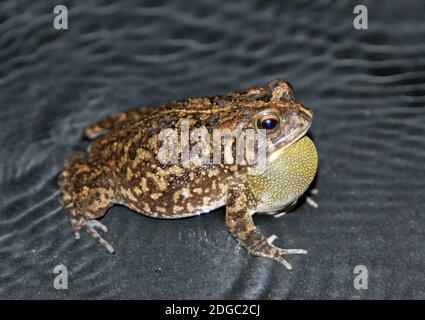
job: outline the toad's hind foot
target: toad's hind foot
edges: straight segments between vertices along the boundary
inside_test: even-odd
[[[115,253],[114,248],[94,229],[97,228],[101,229],[105,234],[108,230],[106,226],[100,222],[96,220],[88,220],[82,217],[75,219],[71,219],[71,222],[74,232],[76,240],[80,239],[80,231],[83,227],[88,234],[92,236],[95,239],[102,245],[111,253]]]
[[[63,170],[58,177],[58,182],[61,188],[61,195],[60,200],[70,217],[72,227],[74,231],[76,239],[80,239],[80,230],[83,228],[110,252],[114,254],[114,249],[95,229],[95,227],[107,233],[107,228],[103,224],[96,220],[104,215],[114,202],[114,188],[109,182],[108,173],[103,167],[99,166],[96,162],[92,163],[81,155],[75,154],[69,157],[66,162]]]

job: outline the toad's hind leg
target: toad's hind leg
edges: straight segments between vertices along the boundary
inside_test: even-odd
[[[70,217],[71,225],[74,231],[76,239],[80,239],[80,230],[83,229],[105,247],[109,252],[113,253],[114,249],[99,233],[95,228],[98,228],[106,233],[108,228],[95,219],[102,217],[113,204],[114,198],[114,193],[113,188],[108,178],[108,172],[105,172],[105,168],[91,163],[81,155],[73,154],[66,160],[64,170],[59,174],[58,182],[61,189],[61,195],[60,200]]]
[[[141,120],[145,114],[149,109],[141,107],[133,110],[120,112],[104,118],[97,122],[89,125],[84,129],[83,136],[89,140],[93,140],[99,137],[104,135],[109,132],[114,130],[120,128],[133,124]]]
[[[265,257],[273,259],[285,266],[288,270],[292,270],[292,266],[281,256],[288,254],[306,254],[308,251],[301,249],[282,249],[273,245],[273,242],[277,237],[273,235],[267,238],[260,233],[254,224],[250,212],[255,206],[255,201],[251,199],[249,191],[243,183],[232,187],[229,192],[226,210],[226,223],[230,232],[240,244],[242,246],[252,255]]]

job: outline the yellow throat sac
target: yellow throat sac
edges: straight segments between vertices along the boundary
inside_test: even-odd
[[[250,188],[253,194],[259,200],[257,212],[271,212],[281,210],[293,204],[307,189],[313,180],[317,170],[318,162],[318,157],[316,148],[313,142],[306,136],[288,147],[281,150],[277,150],[270,155],[265,171],[259,174],[252,174],[247,176]]]

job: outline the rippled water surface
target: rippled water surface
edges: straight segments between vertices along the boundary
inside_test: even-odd
[[[258,298],[265,299],[298,298],[425,298],[425,95],[425,2],[415,1],[365,1],[369,10],[369,30],[353,29],[353,1],[240,1],[218,5],[216,1],[105,1],[62,1],[69,10],[69,30],[53,30],[53,2],[13,0],[0,4],[0,298],[170,298]],[[110,230],[106,236],[118,252],[112,256],[85,234],[79,242],[74,239],[68,218],[59,204],[56,176],[69,152],[84,149],[87,143],[80,139],[83,126],[106,115],[138,105],[160,103],[178,97],[210,95],[263,84],[275,78],[291,81],[299,100],[316,112],[311,133],[318,148],[320,160],[317,182],[319,210],[305,205],[281,219],[257,217],[256,222],[265,234],[279,234],[278,246],[308,248],[310,255],[288,257],[296,270],[290,273],[273,261],[249,256],[225,230],[223,209],[192,219],[164,221],[147,218],[122,207],[113,207],[103,220]],[[63,263],[69,270],[69,289],[60,291],[53,288],[53,267]],[[362,264],[369,269],[369,290],[358,291],[353,288],[353,268]]]

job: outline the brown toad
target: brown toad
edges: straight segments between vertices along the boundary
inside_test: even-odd
[[[238,242],[253,255],[271,258],[291,269],[290,265],[281,255],[307,253],[299,249],[281,249],[272,244],[276,236],[266,237],[261,234],[253,223],[252,216],[255,212],[267,213],[283,211],[291,207],[305,191],[313,180],[317,167],[317,154],[313,143],[305,135],[312,121],[312,112],[295,100],[292,89],[288,83],[276,80],[263,87],[256,87],[224,95],[171,101],[158,107],[143,107],[113,115],[87,127],[83,135],[93,141],[88,147],[88,156],[73,154],[67,160],[58,180],[61,188],[61,201],[70,215],[71,223],[77,240],[82,227],[110,251],[114,252],[112,246],[104,240],[94,227],[107,231],[106,227],[97,220],[114,204],[124,205],[137,212],[156,218],[172,219],[194,216],[226,205],[226,222],[228,229]],[[177,130],[184,120],[191,130],[202,128],[211,133],[215,130],[266,130],[267,164],[265,171],[255,174],[248,173],[251,166],[245,161],[241,163],[205,163],[200,165],[176,163],[164,163],[157,157],[163,142],[159,137],[163,129]],[[235,157],[235,148],[223,148],[221,156],[226,157],[226,150],[231,153],[230,158]],[[181,155],[183,151],[181,146],[176,146],[177,154]]]

